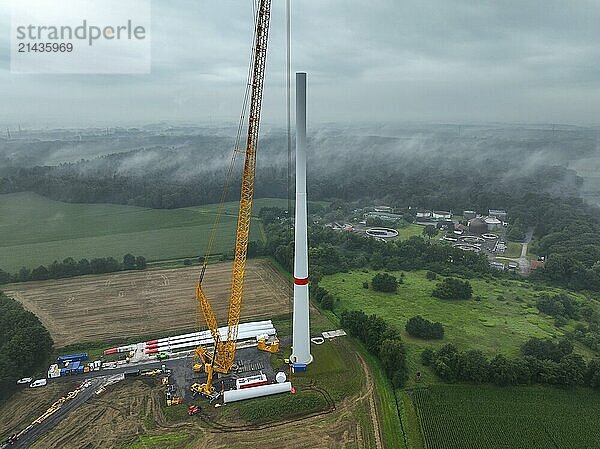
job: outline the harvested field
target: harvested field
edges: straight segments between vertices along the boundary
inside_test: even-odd
[[[57,347],[61,347],[72,343],[108,340],[121,337],[147,336],[193,329],[197,327],[194,290],[199,272],[198,266],[188,268],[135,272],[124,272],[113,274],[88,276],[59,280],[41,281],[7,285],[4,289],[7,295],[19,301],[29,310],[36,314],[51,333]],[[242,322],[285,313],[290,310],[288,295],[290,285],[266,260],[250,260],[247,266],[244,303],[242,309]],[[221,325],[226,323],[232,263],[211,264],[206,273],[203,283]]]

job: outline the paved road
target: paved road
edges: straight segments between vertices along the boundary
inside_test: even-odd
[[[521,275],[525,276],[529,275],[530,271],[530,262],[527,257],[528,250],[528,246],[532,239],[533,235],[533,227],[527,231],[526,235],[522,248],[520,256],[517,258],[510,258],[502,256],[504,259],[518,263],[519,271]]]
[[[31,429],[21,436],[17,442],[7,447],[12,448],[26,448],[33,444],[41,435],[56,426],[67,414],[87,401],[102,384],[105,383],[105,379],[102,378],[90,379],[90,385],[86,388],[82,389],[76,397],[64,403],[60,409],[40,424],[34,425]]]
[[[86,373],[78,375],[66,376],[52,379],[48,379],[48,382],[81,382],[82,384],[89,379],[89,386],[82,389],[76,397],[64,403],[61,408],[41,423],[35,425],[20,437],[18,441],[11,445],[4,445],[0,442],[0,449],[7,448],[15,449],[22,448],[26,448],[33,444],[42,435],[52,429],[73,410],[80,406],[90,398],[102,386],[114,383],[115,379],[126,372],[138,369],[142,371],[159,369],[164,364],[167,369],[176,369],[179,371],[190,371],[191,361],[188,354],[186,353],[180,356],[164,361],[151,361],[132,365],[128,364],[112,369],[108,369]],[[52,406],[49,402],[48,407]]]
[[[527,258],[528,246],[532,239],[534,230],[531,227],[527,232],[526,237],[522,246],[522,249],[520,257],[518,260],[519,264],[519,270],[522,275],[528,275],[530,271],[530,263]]]

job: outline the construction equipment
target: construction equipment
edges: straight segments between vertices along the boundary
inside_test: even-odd
[[[170,356],[169,354],[164,352],[161,352],[157,354],[156,357],[158,360],[165,360],[169,358]]]
[[[166,402],[167,406],[171,406],[178,405],[182,403],[182,398],[180,397],[174,397],[170,399],[168,397]]]
[[[271,353],[277,353],[279,350],[279,340],[276,336],[272,342],[267,342],[267,340],[264,336],[258,339],[258,341],[257,348],[260,350]]]
[[[198,394],[200,394],[204,396],[209,399],[211,403],[218,398],[221,394],[221,393],[216,391],[213,387],[210,393],[206,392],[205,388],[205,384],[201,384],[195,383],[191,385],[190,389],[194,396]]]
[[[203,368],[207,375],[207,381],[191,390],[211,397],[215,391],[212,383],[213,373],[228,373],[234,362],[236,343],[242,303],[248,244],[255,179],[256,159],[266,62],[271,6],[271,0],[260,0],[256,11],[253,53],[249,75],[249,82],[244,103],[246,107],[248,91],[250,88],[249,114],[244,166],[242,178],[235,248],[235,252],[228,312],[227,339],[222,339],[218,331],[217,320],[213,310],[202,288],[202,282],[207,266],[213,239],[217,230],[218,213],[211,234],[211,238],[196,288],[196,298],[214,341],[214,347],[211,354],[199,345],[195,351],[194,371],[199,371]],[[221,213],[228,185],[227,179],[220,207]],[[235,148],[234,157],[236,152],[241,152],[240,148]],[[243,111],[241,123],[244,116]]]

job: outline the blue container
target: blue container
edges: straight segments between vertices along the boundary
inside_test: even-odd
[[[78,354],[75,354],[60,356],[56,360],[60,363],[69,362],[80,361],[84,361],[88,359],[88,353],[82,353]]]
[[[292,363],[291,365],[293,372],[305,372],[307,367],[307,365],[306,364],[296,363]]]

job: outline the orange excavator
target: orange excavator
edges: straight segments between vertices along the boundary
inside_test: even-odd
[[[228,312],[227,334],[224,340],[219,333],[215,313],[203,289],[202,282],[205,273],[212,244],[218,223],[218,217],[213,228],[211,238],[196,288],[196,299],[214,341],[214,350],[208,351],[201,346],[197,347],[194,354],[194,371],[206,371],[207,379],[205,383],[192,385],[192,391],[207,396],[213,396],[215,391],[212,381],[214,372],[226,374],[233,367],[243,294],[252,206],[254,191],[256,159],[263,91],[271,8],[271,0],[259,0],[255,15],[254,43],[246,95],[245,106],[250,93],[248,128],[245,151],[239,149],[239,139],[244,115],[243,111],[238,132],[238,143],[233,155],[244,152],[245,158],[242,178],[233,269]],[[227,181],[221,201],[221,211],[227,189]]]

